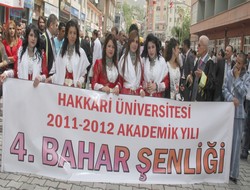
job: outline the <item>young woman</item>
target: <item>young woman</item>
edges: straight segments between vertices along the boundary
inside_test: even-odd
[[[141,62],[140,58],[139,37],[139,35],[137,31],[132,31],[131,33],[130,31],[128,42],[125,53],[121,58],[118,64],[118,68],[120,76],[120,80],[119,81],[121,85],[121,93],[124,94],[138,95],[145,96],[145,92],[142,87],[143,71]]]
[[[67,22],[65,32],[65,38],[60,52],[57,56],[55,63],[52,69],[53,69],[55,74],[50,77],[46,79],[46,82],[62,85],[75,87],[82,88],[85,78],[84,78],[87,71],[86,69],[89,65],[90,64],[84,51],[81,47],[80,49],[79,40],[79,31],[77,22],[75,20],[71,20]]]
[[[166,97],[172,99],[177,100],[181,100],[180,91],[180,80],[181,78],[179,60],[179,44],[177,40],[173,38],[171,38],[169,42],[167,47],[166,58],[169,73],[170,83],[168,91],[167,89]]]
[[[17,55],[19,47],[22,46],[22,41],[21,39],[17,37],[17,30],[16,25],[14,21],[10,20],[7,26],[6,39],[3,40],[3,44],[5,47],[6,52],[9,60],[9,65],[4,66],[7,68],[12,68],[12,69],[15,67],[13,66],[17,64]]]
[[[117,45],[115,37],[113,34],[108,34],[106,38],[104,43],[102,59],[100,59],[96,60],[93,70],[92,87],[93,90],[97,90],[102,91],[108,93],[113,93],[117,95],[119,94],[119,87],[118,82],[119,76],[118,78],[117,57]]]
[[[1,75],[1,79],[2,81],[7,77],[12,77],[17,76],[17,78],[29,80],[34,80],[34,84],[35,88],[38,84],[38,83],[45,80],[48,74],[48,70],[47,70],[45,53],[41,51],[40,37],[38,28],[35,25],[31,24],[27,27],[23,45],[19,48],[18,53],[18,60],[17,65],[14,66],[14,69],[3,71],[5,72]]]
[[[141,56],[142,56],[142,61],[144,68],[144,79],[143,86],[146,92],[147,97],[148,96],[159,97],[163,97],[166,88],[170,87],[169,86],[168,68],[166,63],[165,60],[160,53],[161,50],[159,40],[153,34],[149,34],[146,39],[144,46],[144,49]]]

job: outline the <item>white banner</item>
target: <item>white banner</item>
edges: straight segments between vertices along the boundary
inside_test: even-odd
[[[66,180],[97,182],[167,184],[188,184],[204,182],[223,183],[228,182],[229,177],[234,109],[233,103],[193,102],[179,102],[161,98],[143,97],[123,95],[116,96],[111,94],[109,95],[99,92],[48,84],[40,84],[38,88],[33,87],[32,82],[15,79],[8,79],[3,85],[3,152],[2,171],[31,173]]]
[[[6,6],[12,8],[19,8],[23,9],[24,7],[24,0],[1,0],[0,5]]]

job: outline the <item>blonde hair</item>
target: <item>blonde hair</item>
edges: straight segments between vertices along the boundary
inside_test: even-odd
[[[10,44],[11,42],[11,38],[9,33],[9,29],[10,25],[14,25],[13,26],[15,30],[14,39],[14,47],[16,45],[18,41],[17,33],[16,30],[17,32],[17,27],[14,21],[12,20],[10,20],[7,25],[6,38],[7,43]]]

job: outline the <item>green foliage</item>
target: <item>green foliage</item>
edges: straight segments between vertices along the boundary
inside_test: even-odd
[[[191,22],[190,13],[188,12],[183,11],[183,10],[184,9],[180,10],[183,16],[182,15],[183,19],[181,20],[183,20],[181,24],[179,25],[181,26],[176,26],[172,28],[171,32],[173,36],[173,37],[178,38],[178,39],[182,45],[183,40],[189,38],[190,38],[190,26]],[[180,13],[179,10],[178,13]]]
[[[131,14],[132,16],[132,11],[130,7],[127,3],[126,0],[123,4],[122,10],[123,8],[124,17],[126,25],[127,33],[128,31],[129,26],[132,24],[132,18]]]
[[[128,33],[128,30],[134,19],[135,20],[143,21],[144,17],[144,12],[143,8],[138,7],[140,6],[134,5],[131,6],[125,1],[123,4],[122,8],[123,12],[126,25],[126,29]]]

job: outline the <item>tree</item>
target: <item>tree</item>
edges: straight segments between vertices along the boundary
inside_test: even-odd
[[[132,11],[130,7],[127,3],[126,0],[123,4],[122,10],[123,8],[124,17],[126,25],[126,29],[128,33],[129,26],[132,24],[132,18],[131,14],[132,16]]]
[[[127,33],[130,26],[133,22],[134,21],[138,22],[136,21],[142,22],[144,19],[144,14],[140,14],[142,13],[146,12],[145,11],[137,5],[130,6],[126,1],[123,4],[122,9],[124,14],[125,24],[126,22],[126,27]]]
[[[180,21],[183,21],[180,24],[180,26],[174,26],[171,31],[172,35],[180,41],[180,43],[182,43],[184,39],[190,38],[190,22],[191,24],[190,13],[187,11],[185,11],[181,8],[177,10],[177,11],[179,15]]]
[[[186,16],[186,18],[185,16],[182,24],[182,40],[189,38],[190,38],[190,27],[191,21],[190,16]]]
[[[182,28],[178,26],[174,26],[171,30],[172,36],[179,39],[182,32],[181,29]]]

